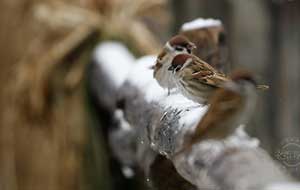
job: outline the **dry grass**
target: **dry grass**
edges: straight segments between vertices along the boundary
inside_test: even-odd
[[[100,39],[108,39],[117,38],[129,43],[139,54],[152,53],[156,51],[160,45],[152,34],[142,22],[138,19],[144,11],[157,7],[164,6],[165,1],[161,0],[148,2],[144,0],[120,1],[98,1],[94,0],[68,1],[45,1],[31,0],[15,1],[5,0],[0,2],[0,24],[5,27],[0,32],[0,50],[1,60],[0,83],[1,89],[0,98],[0,189],[8,190],[25,189],[78,189],[85,188],[88,182],[84,177],[83,164],[87,146],[91,146],[91,130],[88,126],[90,117],[86,106],[84,76],[86,66],[89,62],[94,45]],[[105,161],[100,159],[96,161],[102,166],[100,174],[105,177]],[[126,6],[128,2],[135,6]],[[96,149],[101,149],[99,144]]]

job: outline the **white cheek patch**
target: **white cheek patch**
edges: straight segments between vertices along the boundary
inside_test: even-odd
[[[165,46],[166,50],[170,52],[174,52],[175,50],[170,44],[168,41]]]

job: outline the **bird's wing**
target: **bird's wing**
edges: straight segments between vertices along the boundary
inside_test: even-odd
[[[234,92],[220,87],[212,97],[209,102],[210,102],[210,105],[208,110],[201,120],[196,129],[196,130],[191,139],[194,142],[198,141],[202,136],[208,133],[211,129],[224,126],[222,125],[225,123],[237,114],[242,106],[243,102],[242,96]],[[223,132],[221,131],[227,129],[221,129],[217,131]]]
[[[225,82],[230,80],[222,73],[218,71],[210,65],[207,63],[196,57],[194,57],[193,61],[190,66],[190,67],[194,67],[192,68],[193,72],[192,75],[193,79],[197,80],[200,82],[216,87],[219,87]]]

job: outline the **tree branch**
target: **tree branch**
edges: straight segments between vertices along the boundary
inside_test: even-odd
[[[194,144],[190,151],[181,151],[183,143],[193,131],[201,118],[205,113],[207,107],[195,103],[187,99],[177,92],[172,92],[170,96],[166,91],[161,88],[153,78],[151,67],[155,60],[155,56],[147,56],[136,61],[133,67],[126,69],[130,70],[128,77],[124,78],[124,84],[119,88],[114,88],[119,96],[111,98],[112,104],[116,105],[115,118],[119,126],[112,131],[110,137],[111,147],[122,164],[132,167],[137,166],[143,170],[150,184],[154,185],[157,189],[162,189],[163,182],[156,179],[163,171],[173,179],[169,179],[183,189],[191,189],[196,187],[199,189],[224,189],[241,190],[264,189],[268,185],[277,182],[288,182],[293,181],[267,153],[259,147],[259,140],[249,137],[244,131],[242,126],[237,129],[235,133],[225,139],[219,141],[211,139]],[[117,73],[106,73],[108,78],[99,80],[98,83],[102,81],[113,81]],[[159,168],[159,162],[168,169],[155,171],[154,168]],[[99,66],[103,68],[108,66],[103,59]],[[177,170],[167,167],[167,163],[172,163]],[[182,179],[178,180],[177,172]],[[101,102],[101,93],[98,96]],[[168,180],[164,180],[166,184]]]

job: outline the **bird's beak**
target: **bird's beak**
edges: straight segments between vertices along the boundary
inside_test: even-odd
[[[195,44],[193,43],[189,43],[189,49],[191,49],[192,50],[197,48]]]

